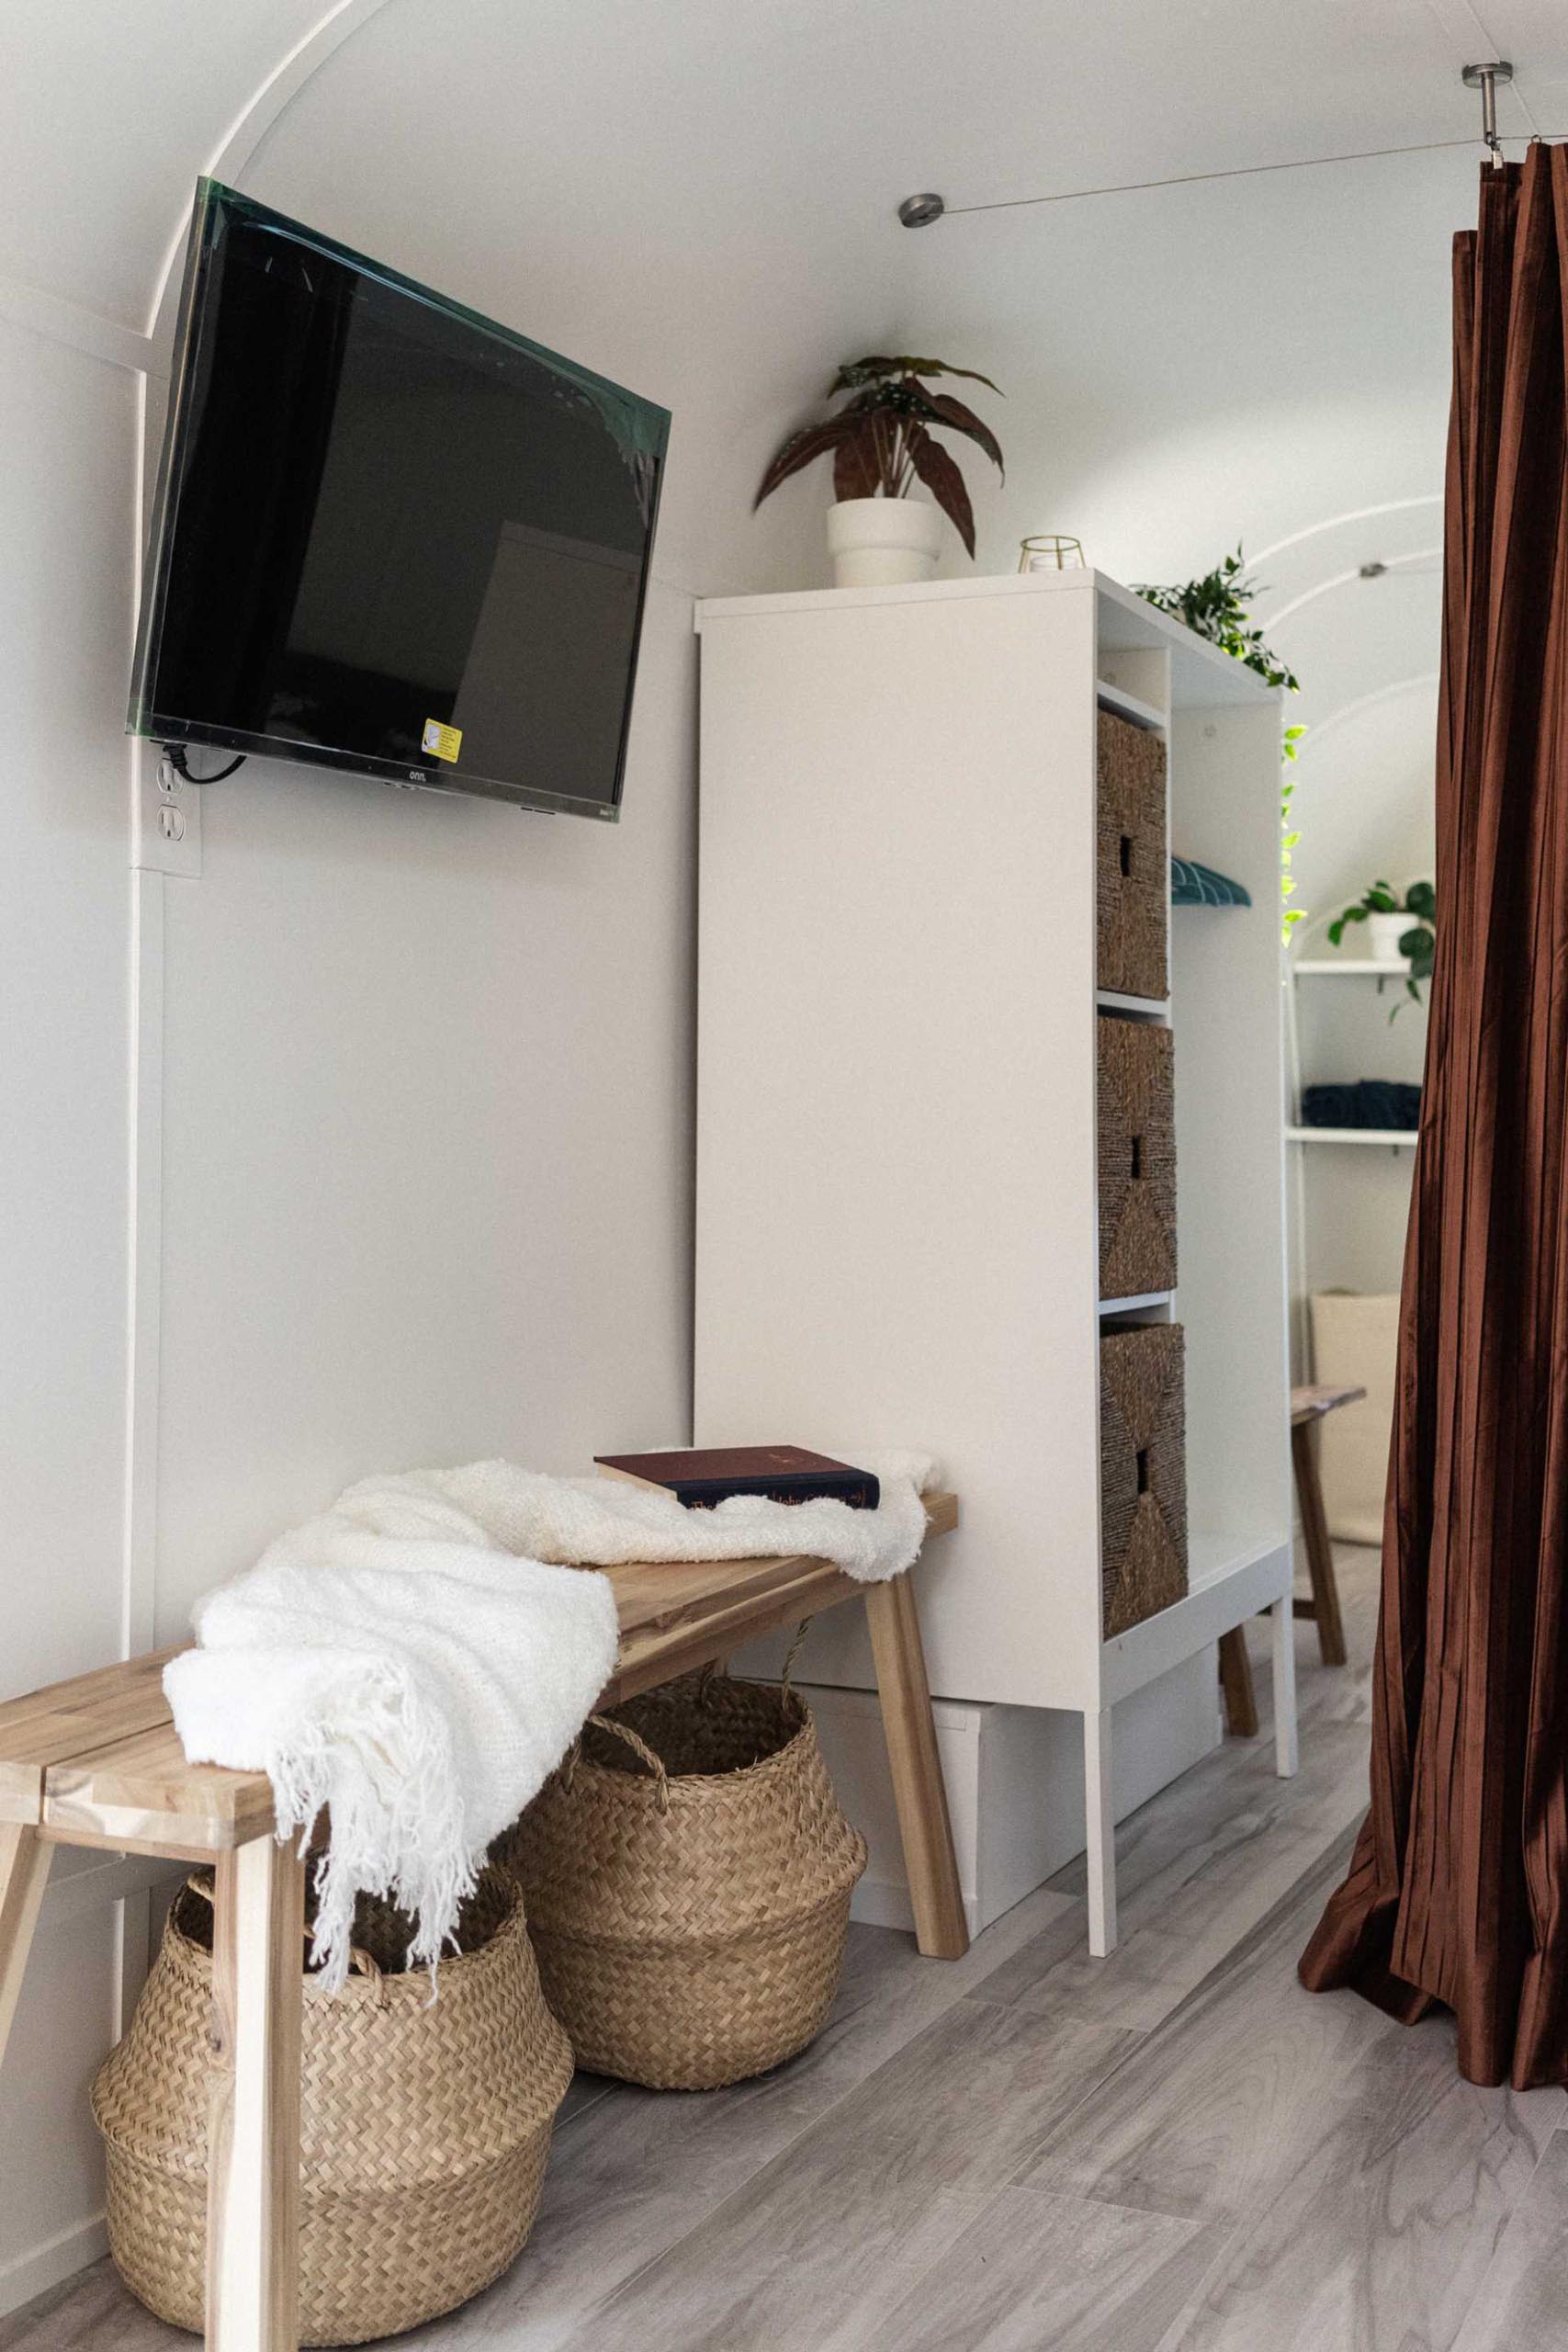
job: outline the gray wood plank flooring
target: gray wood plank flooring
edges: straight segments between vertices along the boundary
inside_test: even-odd
[[[511,2274],[463,2312],[401,2341],[430,2352],[1568,2352],[1568,2094],[1479,2091],[1459,2081],[1446,2018],[1403,2030],[1349,1996],[1313,1999],[1296,1985],[1293,1963],[1363,1810],[1376,1560],[1348,1550],[1339,1556],[1353,1667],[1323,1670],[1311,1625],[1297,1627],[1303,1769],[1293,1783],[1274,1779],[1269,1738],[1226,1745],[1121,1830],[1122,1945],[1103,1963],[1084,1952],[1081,1864],[998,1923],[956,1967],[920,1960],[905,1936],[855,1928],[835,2014],[813,2051],[763,2081],[702,2097],[654,2095],[581,2077],[561,2114],[535,2238]],[[0,2352],[169,2352],[186,2340],[149,2319],[101,2264],[0,2326]]]

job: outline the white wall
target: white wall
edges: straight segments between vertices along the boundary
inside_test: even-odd
[[[128,885],[121,685],[127,661],[133,507],[129,459],[135,416],[131,378],[0,321],[0,424],[11,482],[0,577],[0,707],[5,708],[6,844],[0,862],[0,1130],[5,1213],[0,1224],[0,1487],[6,1520],[0,1574],[48,1605],[6,1610],[5,1679],[25,1689],[112,1646],[118,1637],[121,1426],[124,1385],[127,932]]]
[[[122,1615],[123,1407],[125,1387],[128,909],[125,757],[118,737],[132,540],[133,387],[129,375],[0,320],[0,433],[11,483],[0,578],[0,707],[5,707],[6,847],[0,865],[0,1689],[24,1690],[118,1654]],[[56,1897],[16,2026],[18,2062],[0,2074],[0,2309],[73,2266],[92,2245],[73,2233],[102,2196],[83,2090],[112,2024],[116,1918],[107,1905],[66,1924]]]
[[[158,1463],[157,1632],[175,1638],[196,1594],[355,1477],[382,1466],[504,1453],[551,1468],[581,1469],[599,1442],[652,1442],[687,1417],[693,695],[690,598],[663,586],[650,599],[622,822],[616,829],[466,801],[446,802],[274,765],[205,800],[203,878],[165,884],[162,1391]]]
[[[1005,405],[979,394],[1010,459],[1004,488],[976,460],[982,565],[1010,570],[1023,532],[1058,530],[1081,536],[1090,560],[1130,581],[1184,579],[1244,537],[1252,555],[1346,511],[1440,491],[1448,393],[1450,235],[1474,212],[1474,153],[1411,155],[953,217],[909,236],[911,277],[903,324],[1001,384]]]
[[[1434,781],[1441,594],[1441,504],[1437,493],[1402,507],[1330,525],[1282,551],[1267,566],[1270,589],[1263,607],[1271,636],[1304,682],[1292,713],[1306,727],[1294,796],[1303,835],[1294,855],[1299,903],[1307,915],[1292,934],[1292,955],[1314,961],[1334,953],[1324,934],[1330,921],[1380,876],[1401,888],[1435,872]],[[1314,1375],[1305,1300],[1314,1292],[1337,1287],[1385,1295],[1399,1289],[1414,1160],[1408,1147],[1292,1145],[1290,1197],[1295,1356],[1300,1377]],[[1380,1078],[1419,1083],[1427,1035],[1426,991],[1419,1008],[1395,994],[1368,979],[1305,978],[1297,983],[1294,1004],[1301,1081]],[[1376,560],[1389,567],[1376,578],[1361,577],[1360,565]],[[1345,952],[1358,953],[1352,930]]]
[[[1010,460],[1005,487],[973,462],[983,566],[1010,569],[1025,531],[1077,533],[1091,560],[1131,581],[1185,579],[1243,540],[1262,587],[1256,610],[1303,685],[1289,717],[1308,728],[1296,775],[1298,947],[1321,954],[1323,926],[1378,873],[1404,883],[1431,872],[1441,489],[1449,391],[1450,233],[1474,217],[1476,154],[1464,149],[952,217],[913,236],[905,330],[928,347],[995,375],[1006,402],[977,394]],[[1412,1156],[1302,1146],[1292,1155],[1292,1287],[1398,1288]],[[1418,1077],[1426,1016],[1410,1009],[1391,1030],[1369,989],[1362,1002],[1309,1008],[1305,1041],[1317,1075]],[[1373,560],[1390,567],[1378,580],[1358,575]]]
[[[1134,578],[1186,573],[1244,534],[1255,548],[1344,510],[1437,489],[1446,389],[1447,232],[1473,205],[1470,154],[955,219],[912,237],[892,222],[897,198],[987,159],[982,193],[1008,193],[1070,133],[1083,178],[1100,120],[1043,107],[1041,12],[994,2],[1035,66],[979,38],[945,71],[952,15],[923,0],[899,16],[819,0],[747,11],[713,0],[652,12],[613,0],[348,0],[295,62],[322,0],[139,0],[118,10],[13,0],[0,104],[0,420],[12,488],[0,558],[7,831],[0,892],[0,1690],[20,1689],[178,1630],[193,1594],[359,1470],[505,1447],[551,1465],[681,1431],[686,1409],[689,1225],[692,593],[822,579],[820,474],[747,514],[761,464],[843,356],[900,333],[998,377],[1009,484],[977,488],[984,565],[1008,570],[1023,530],[1077,529],[1094,559]],[[615,831],[253,764],[205,803],[202,878],[130,877],[130,763],[121,737],[138,462],[135,364],[195,172],[217,158],[226,176],[671,404],[677,417],[624,824]],[[46,1952],[0,2086],[0,2309],[34,2292],[94,2251],[97,2184],[81,2088],[110,2030],[121,1980],[113,1896],[134,1881],[109,1862],[51,1890]],[[1193,94],[1233,162],[1269,143],[1204,70]],[[1140,118],[1177,169],[1193,122],[1154,77]],[[1137,54],[1128,2],[1046,29]],[[1364,12],[1339,6],[1329,32],[1350,40]],[[1028,158],[1001,113],[1027,116]]]
[[[229,136],[224,170],[248,188],[671,404],[678,413],[618,828],[409,794],[257,760],[203,801],[200,878],[131,873],[132,760],[123,738],[141,441],[135,363],[164,347],[141,342],[193,175],[315,7],[143,0],[114,26],[38,4],[9,27],[27,68],[12,153],[41,167],[0,229],[0,424],[12,483],[0,563],[0,665],[9,823],[0,884],[0,1695],[180,1634],[196,1594],[367,1470],[504,1451],[547,1467],[581,1468],[595,1448],[680,1438],[689,1417],[694,591],[797,578],[820,516],[747,508],[763,458],[852,335],[885,326],[850,266],[826,190],[800,220],[738,156],[723,175],[704,162],[701,78],[680,74],[689,126],[645,106],[658,51],[579,38],[565,6],[534,8],[521,52],[515,10],[474,6],[459,65],[446,6],[352,5],[352,38],[293,98],[265,141]],[[139,1975],[145,1870],[57,1860],[38,1959],[0,2087],[0,2312],[96,2253],[101,2181],[83,2091]],[[791,312],[787,368],[772,349],[781,303]],[[28,124],[51,119],[46,175]],[[657,146],[688,168],[652,178]],[[431,139],[433,88],[452,136]],[[496,43],[511,61],[498,104]]]

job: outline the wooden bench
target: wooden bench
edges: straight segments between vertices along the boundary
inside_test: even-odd
[[[1293,1600],[1293,1615],[1317,1623],[1321,1659],[1325,1666],[1343,1666],[1348,1662],[1342,1617],[1314,1443],[1314,1429],[1328,1413],[1366,1397],[1366,1388],[1357,1385],[1306,1385],[1292,1388],[1291,1440],[1293,1468],[1312,1593]],[[1256,1736],[1258,1723],[1251,1668],[1244,1628],[1238,1627],[1221,1638],[1220,1665],[1228,1731],[1238,1736]]]
[[[217,2066],[209,2167],[207,2344],[221,2352],[296,2352],[299,2052],[305,1870],[292,1845],[277,1844],[266,1776],[186,1763],[163,1695],[162,1670],[172,1650],[112,1666],[0,1705],[0,2054],[2,2058],[55,1845],[76,1845],[213,1864],[216,1874],[213,2046]],[[955,1960],[968,1943],[910,1577],[863,1586],[818,1558],[802,1555],[742,1562],[626,1566],[610,1569],[622,1627],[616,1674],[600,1702],[606,1705],[725,1657],[745,1642],[852,1599],[864,1600],[920,1951]],[[957,1524],[954,1497],[927,1498],[929,1532],[942,1533]]]

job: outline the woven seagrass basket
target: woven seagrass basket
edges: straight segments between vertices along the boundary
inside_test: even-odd
[[[1180,1325],[1168,1324],[1106,1330],[1100,1341],[1102,1629],[1107,1640],[1172,1604],[1188,1591],[1188,1538],[1185,1465],[1184,1334]]]
[[[427,1969],[405,1970],[411,1922],[389,1905],[362,1898],[356,1914],[355,1971],[340,1994],[327,1996],[306,1975],[302,2038],[300,2337],[307,2346],[349,2345],[400,2333],[458,2306],[506,2269],[526,2241],[536,2211],[554,2115],[572,2074],[567,2037],[544,2006],[517,1888],[502,1873],[487,1870],[459,1924],[459,1955],[443,1960],[434,2004]],[[109,2250],[128,2288],[159,2317],[195,2333],[203,2328],[209,2109],[214,2076],[208,2040],[212,1976],[210,1900],[195,1879],[177,1899],[129,2032],[95,2078],[91,2104],[107,2154]]]
[[[522,1882],[547,2000],[566,2027],[581,2066],[657,2088],[712,2089],[765,2071],[800,2052],[822,2027],[840,1973],[852,1891],[865,1866],[866,1846],[839,1810],[806,1705],[791,1690],[698,1673],[656,1689],[591,1722],[578,1755],[556,1774],[497,1851]]]
[[[1166,1027],[1101,1012],[1098,1022],[1098,1190],[1100,1237],[1100,1287],[1101,1298],[1120,1298],[1175,1288],[1177,1282],[1177,1200],[1172,1032]]]
[[[1103,710],[1099,716],[1097,832],[1097,984],[1100,988],[1150,999],[1164,999],[1168,993],[1167,910],[1168,896],[1165,746],[1162,737]]]

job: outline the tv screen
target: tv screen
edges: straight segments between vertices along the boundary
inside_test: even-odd
[[[618,813],[639,632],[669,424],[668,412],[214,182],[197,186],[132,690],[129,729],[161,741],[267,754],[412,785],[614,820]]]

